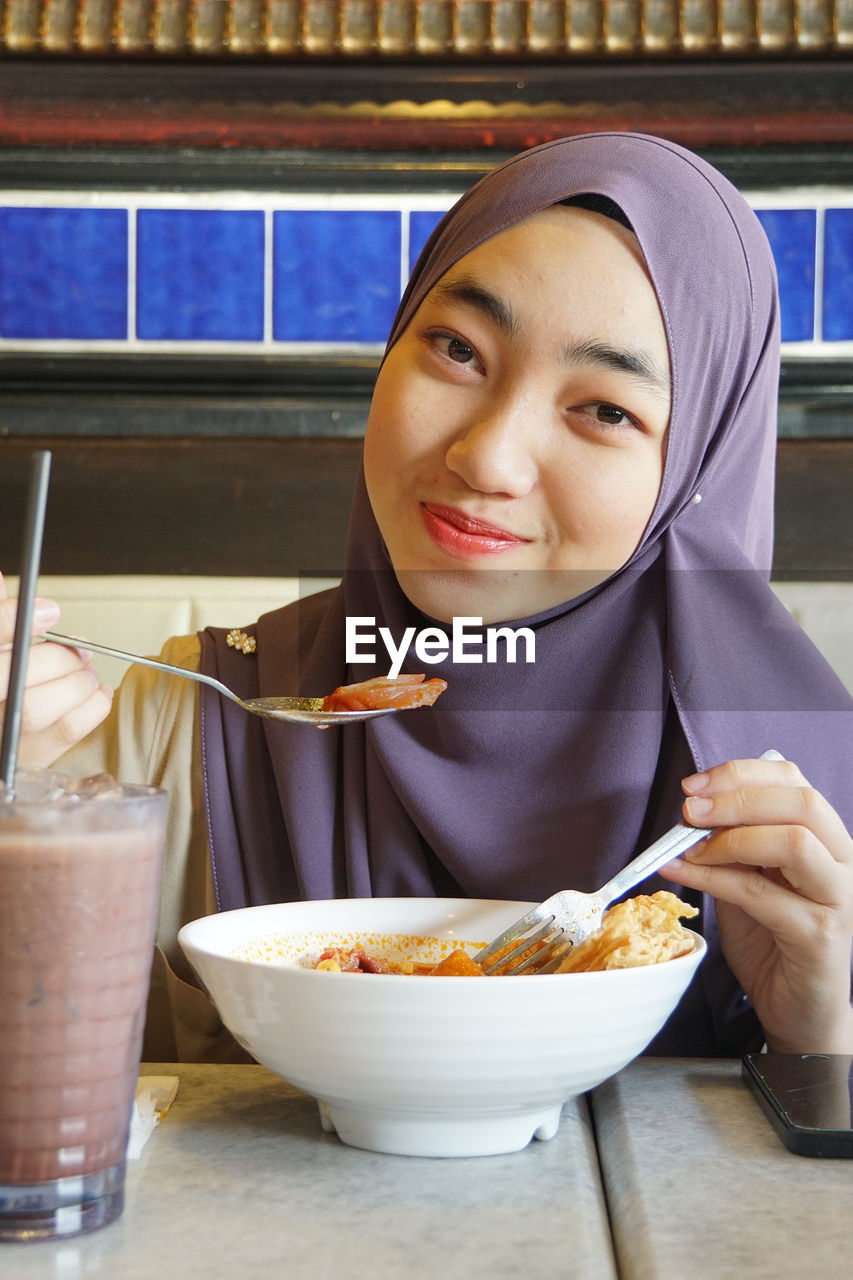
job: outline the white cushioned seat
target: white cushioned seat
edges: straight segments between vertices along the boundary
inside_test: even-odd
[[[238,626],[250,623],[262,613],[334,584],[334,579],[192,577],[145,575],[97,576],[41,576],[38,586],[38,594],[58,599],[63,609],[61,629],[115,647],[146,655],[156,655],[169,635],[193,633],[209,625]],[[778,596],[838,673],[849,690],[853,693],[853,582],[782,582],[772,584]],[[110,659],[96,658],[96,665],[106,682],[118,684],[127,665]],[[10,576],[6,581],[9,595],[17,593],[17,580]]]

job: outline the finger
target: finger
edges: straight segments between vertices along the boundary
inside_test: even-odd
[[[836,860],[814,834],[801,826],[732,827],[718,832],[700,846],[687,851],[684,857],[687,862],[711,867],[736,865],[757,870],[783,886],[787,885],[801,895],[825,906],[844,906],[848,901],[853,905],[853,873],[843,862]]]
[[[37,597],[33,604],[30,634],[34,636],[41,634],[57,622],[60,616],[60,608],[56,601],[45,598]],[[17,609],[17,600],[4,597],[0,599],[0,646],[11,646],[13,642]]]
[[[86,652],[48,643],[41,643],[31,646],[28,656],[26,678],[27,688],[33,688],[89,666]],[[8,685],[8,678],[11,665],[11,651],[0,652],[0,698],[5,698]]]
[[[29,689],[25,698],[21,718],[21,733],[26,734],[39,734],[86,702],[101,685],[99,677],[92,667],[79,668],[60,677]]]
[[[3,598],[0,602],[0,646],[11,646],[14,635],[16,608],[16,601]]]
[[[698,796],[688,796],[683,805],[684,820],[693,825],[715,828],[720,827],[786,826],[801,827],[812,833],[837,859],[853,865],[853,843],[840,817],[825,798],[811,786],[760,786]]]
[[[72,653],[76,653],[86,664],[90,661],[93,655],[93,651],[87,647],[87,643],[84,637],[71,633],[69,639],[77,641],[78,639],[80,644],[72,645],[58,641],[53,641],[49,639],[42,641],[38,647],[43,647],[47,646],[57,649],[65,649]]]
[[[777,938],[798,946],[813,947],[818,938],[824,944],[834,938],[849,947],[850,920],[848,912],[833,903],[823,903],[799,894],[756,869],[732,866],[709,866],[677,860],[662,870],[662,875],[680,885],[697,890],[740,909],[759,924],[771,931]]]
[[[702,772],[685,777],[682,781],[682,787],[687,795],[710,794],[735,790],[745,787],[770,786],[805,786],[809,785],[796,763],[791,760],[736,759],[728,761]]]
[[[19,752],[20,764],[30,767],[44,768],[54,764],[64,753],[91,733],[108,715],[112,702],[112,691],[108,686],[102,685],[97,688],[82,702],[64,714],[40,732],[22,737]]]

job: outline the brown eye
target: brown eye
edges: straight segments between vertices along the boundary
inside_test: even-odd
[[[632,414],[609,402],[601,401],[591,401],[578,406],[571,411],[583,415],[589,425],[598,424],[607,428],[641,430],[639,422]]]
[[[628,415],[616,406],[604,403],[600,403],[597,407],[597,411],[596,415],[598,420],[609,425],[619,425],[628,420]]]
[[[471,346],[459,338],[453,337],[448,340],[447,347],[447,353],[451,360],[461,363],[466,363],[470,361],[474,358],[474,352]]]

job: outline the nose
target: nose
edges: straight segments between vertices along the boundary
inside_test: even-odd
[[[446,465],[471,489],[479,492],[516,498],[525,496],[536,485],[538,470],[534,452],[535,413],[525,396],[506,393],[479,406],[475,417],[459,431],[445,454]]]

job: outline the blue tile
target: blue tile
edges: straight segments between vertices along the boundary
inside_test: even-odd
[[[274,256],[273,331],[276,341],[358,342],[375,343],[386,340],[400,297],[401,215],[395,211],[280,211],[274,214]]]
[[[824,258],[823,336],[826,341],[839,341],[853,339],[853,209],[828,209],[825,215]]]
[[[0,208],[0,336],[7,338],[127,339],[127,215],[125,210],[39,207]]]
[[[263,340],[264,292],[264,213],[259,210],[239,211],[144,209],[137,214],[137,336],[143,340],[256,341]]]
[[[805,341],[814,339],[814,318],[816,211],[812,209],[792,210],[757,210],[757,216],[769,239],[778,274],[781,314],[781,338],[783,342]]]
[[[413,211],[410,215],[409,256],[409,273],[413,270],[418,257],[432,231],[444,215],[441,211]]]

